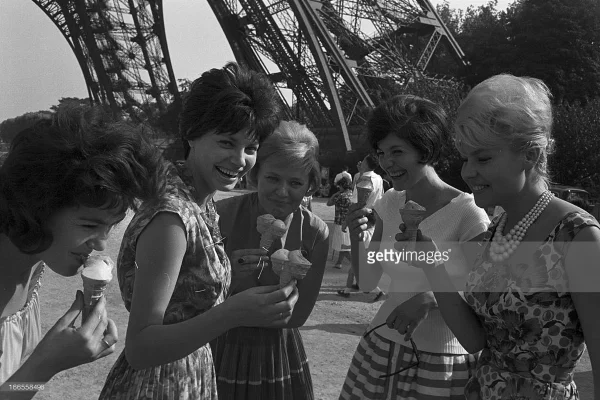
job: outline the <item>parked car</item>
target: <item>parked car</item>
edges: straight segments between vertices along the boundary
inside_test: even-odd
[[[583,189],[578,187],[563,185],[552,185],[549,190],[557,197],[564,200],[572,203],[576,205],[589,212],[593,210],[595,203],[591,198],[590,193]]]

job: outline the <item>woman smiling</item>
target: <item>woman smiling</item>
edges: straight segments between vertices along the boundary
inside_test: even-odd
[[[232,293],[254,287],[276,284],[280,281],[268,262],[268,255],[279,249],[300,250],[313,265],[304,279],[298,282],[299,299],[288,323],[280,329],[244,328],[232,329],[213,342],[219,396],[226,399],[284,399],[288,400],[313,399],[312,382],[301,337],[297,328],[303,325],[312,311],[318,295],[324,271],[328,250],[328,227],[322,220],[301,205],[303,197],[317,191],[320,180],[320,167],[317,160],[319,149],[317,139],[306,127],[295,122],[282,122],[275,132],[261,144],[255,168],[251,170],[249,180],[257,186],[259,191],[217,202],[217,208],[221,216],[220,225],[223,235],[227,238],[225,249],[232,261]],[[269,249],[260,249],[260,236],[257,231],[257,217],[269,213],[286,224],[287,232],[280,240],[275,240]]]

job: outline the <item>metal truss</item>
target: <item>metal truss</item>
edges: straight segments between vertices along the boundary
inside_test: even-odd
[[[226,34],[237,59],[270,75],[279,86],[293,90],[294,98],[290,107],[294,117],[308,123],[314,128],[336,128],[343,133],[345,148],[351,150],[348,126],[361,124],[365,121],[356,110],[373,106],[370,93],[393,82],[404,86],[413,79],[441,79],[429,75],[427,68],[440,43],[444,42],[460,64],[467,65],[464,54],[428,0],[208,0]]]
[[[176,82],[169,56],[164,27],[162,0],[33,0],[57,26],[74,52],[82,70],[91,101],[109,104],[115,113],[125,111],[132,119],[139,120],[156,117],[158,113],[163,112],[169,103],[180,101]]]

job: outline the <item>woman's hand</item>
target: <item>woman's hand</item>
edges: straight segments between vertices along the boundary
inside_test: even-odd
[[[400,252],[407,252],[414,251],[417,255],[428,254],[432,254],[432,256],[421,257],[413,256],[409,257],[408,254],[404,259],[406,263],[418,268],[425,269],[433,267],[439,263],[433,257],[440,252],[432,239],[422,234],[420,229],[417,230],[416,241],[409,251],[408,249],[411,237],[410,233],[407,232],[405,224],[401,223],[399,227],[401,232],[395,235],[396,242],[393,247]]]
[[[371,227],[375,224],[375,214],[374,210],[367,208],[359,208],[357,204],[354,203],[350,205],[346,219],[347,224],[350,230],[350,238],[354,241],[362,241],[364,233],[363,232]]]
[[[28,361],[33,363],[50,377],[62,371],[97,360],[113,353],[118,339],[117,327],[113,321],[107,318],[105,297],[103,296],[79,329],[74,327],[75,321],[82,312],[84,305],[83,295],[82,291],[77,291],[76,299],[69,310],[64,314],[48,332],[36,348]]]
[[[244,278],[265,266],[265,263],[269,261],[268,255],[268,251],[264,249],[239,249],[233,251],[230,256],[233,278]]]
[[[430,310],[438,305],[432,292],[424,292],[416,295],[398,306],[391,312],[386,321],[387,326],[391,329],[397,330],[400,334],[404,334],[404,340],[408,341],[416,329],[427,317]]]
[[[276,328],[283,327],[288,323],[293,311],[295,305],[298,300],[298,291],[296,287],[296,281],[292,280],[288,285],[280,289],[278,285],[253,287],[230,297],[226,302],[236,315],[237,326],[269,327]]]

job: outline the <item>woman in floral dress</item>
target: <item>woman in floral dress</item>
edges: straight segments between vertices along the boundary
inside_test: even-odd
[[[552,115],[549,89],[538,79],[499,75],[488,79],[474,88],[459,108],[454,134],[457,147],[464,158],[462,177],[473,191],[476,203],[482,208],[500,205],[505,211],[495,218],[480,246],[474,245],[479,254],[469,276],[464,301],[451,287],[443,263],[433,267],[415,262],[416,266],[422,267],[435,290],[440,309],[448,325],[466,348],[473,352],[483,349],[475,375],[465,387],[466,398],[491,400],[508,399],[555,400],[578,399],[579,393],[573,380],[574,370],[587,346],[591,361],[595,386],[600,388],[600,321],[597,310],[600,299],[597,262],[600,257],[600,225],[589,213],[569,203],[554,197],[548,190],[547,157],[552,147],[551,131]],[[421,250],[433,250],[433,244],[419,234]],[[398,234],[400,248],[407,235]],[[596,389],[595,399],[600,399],[600,390]]]
[[[232,191],[240,178],[254,166],[259,143],[273,131],[279,121],[276,94],[269,81],[263,76],[230,63],[225,68],[208,71],[192,84],[181,114],[181,133],[190,146],[185,163],[180,171],[171,171],[168,177],[167,194],[152,202],[146,202],[133,218],[125,233],[118,260],[118,278],[123,299],[130,315],[125,348],[109,374],[99,399],[147,399],[214,400],[218,398],[210,341],[227,330],[239,326],[279,327],[287,323],[297,299],[297,292],[292,284],[281,289],[276,285],[253,288],[227,298],[230,280],[230,264],[225,252],[212,197],[217,190]],[[190,178],[191,189],[181,180]]]

